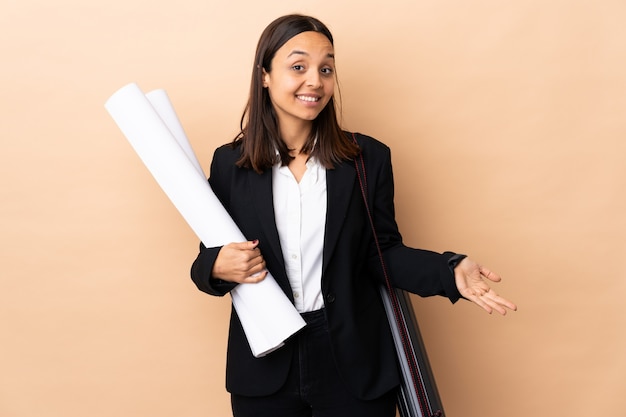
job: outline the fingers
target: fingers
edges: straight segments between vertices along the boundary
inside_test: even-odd
[[[263,280],[267,274],[265,262],[258,247],[258,240],[243,242],[238,245],[240,250],[238,254],[237,264],[235,264],[234,269],[236,273],[235,277],[235,281],[241,283],[257,283]]]
[[[240,283],[245,283],[252,284],[260,282],[267,277],[267,270],[262,270],[262,271],[249,276],[245,277],[238,281]]]
[[[234,249],[243,250],[254,250],[258,245],[259,241],[255,239],[255,240],[250,241],[238,242],[234,242],[227,245],[224,247],[229,247]]]
[[[495,303],[496,301],[500,306],[505,307],[513,311],[517,311],[517,305],[512,302],[504,298],[499,296],[496,293],[496,297],[494,299]]]
[[[517,311],[517,306],[513,303],[507,300],[500,296],[494,291],[490,288],[488,291],[478,295],[474,295],[469,299],[482,308],[490,314],[495,310],[497,312],[504,316],[507,314],[507,308],[513,311]]]
[[[487,303],[483,300],[482,296],[471,296],[473,297],[468,297],[470,301],[474,302],[477,305],[483,309],[488,313],[491,314],[493,310],[493,308]]]
[[[261,281],[267,276],[266,265],[264,260],[258,247],[258,240],[252,241],[236,242],[226,245],[221,248],[215,261],[212,273],[214,278],[219,278],[223,280],[238,283],[256,283]]]
[[[512,302],[500,296],[490,288],[482,295],[484,299],[483,303],[493,310],[495,310],[504,316],[508,310],[517,311],[517,306]],[[481,275],[493,282],[500,282],[502,278],[496,273],[481,265],[479,268]],[[487,310],[489,308],[482,307]]]
[[[499,275],[492,271],[487,268],[487,267],[480,265],[479,267],[479,271],[481,275],[490,280],[490,281],[497,282],[501,281],[501,277]]]
[[[241,262],[240,267],[240,279],[236,282],[245,283],[256,283],[262,281],[267,274],[265,261],[261,254],[259,249],[255,247],[255,248],[243,252],[244,257]]]

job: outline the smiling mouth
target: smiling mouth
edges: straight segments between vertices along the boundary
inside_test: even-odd
[[[310,102],[316,102],[320,100],[320,98],[319,97],[303,96],[296,96],[298,99],[303,101]]]

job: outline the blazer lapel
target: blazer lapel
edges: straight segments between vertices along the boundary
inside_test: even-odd
[[[323,271],[325,271],[329,260],[334,250],[339,237],[342,226],[349,207],[356,181],[356,172],[351,161],[344,161],[333,169],[327,171],[327,218],[325,232],[323,259]]]
[[[280,241],[275,221],[272,192],[272,170],[268,169],[259,175],[251,169],[248,174],[249,191],[253,197],[255,211],[258,218],[259,224],[265,239],[262,245],[270,247],[270,253],[263,253],[267,263],[273,265],[280,265],[280,271],[275,268],[271,271],[273,276],[290,298],[292,295],[286,274],[283,256],[280,245]],[[269,256],[274,257],[274,262],[267,261]]]

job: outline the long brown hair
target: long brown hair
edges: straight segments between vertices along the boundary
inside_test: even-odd
[[[261,35],[257,46],[248,101],[240,122],[240,132],[235,138],[232,144],[241,146],[242,154],[236,165],[242,167],[251,168],[259,173],[271,167],[280,160],[283,165],[287,165],[293,157],[289,156],[289,149],[280,137],[278,119],[267,90],[263,86],[263,70],[271,72],[271,62],[276,52],[291,38],[303,32],[312,31],[324,34],[334,47],[333,37],[328,28],[316,18],[297,14],[293,14],[278,18],[268,25]],[[359,148],[342,130],[338,121],[336,103],[334,95],[313,122],[311,133],[301,151],[315,157],[325,168],[330,169],[340,161],[354,158],[359,153]],[[277,160],[276,151],[280,156]]]

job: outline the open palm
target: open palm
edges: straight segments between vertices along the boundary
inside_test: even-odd
[[[514,311],[517,310],[517,306],[510,301],[498,295],[490,286],[488,281],[497,282],[501,281],[501,277],[497,274],[485,267],[466,257],[458,264],[454,270],[456,286],[463,297],[475,303],[489,313],[496,311],[503,315],[507,313],[507,308]]]

